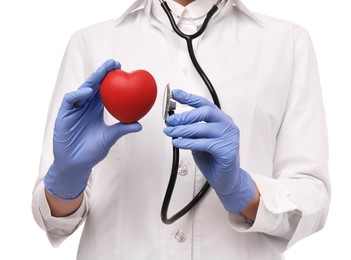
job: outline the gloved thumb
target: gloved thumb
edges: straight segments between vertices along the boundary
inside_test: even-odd
[[[107,127],[105,135],[105,140],[108,147],[110,147],[116,143],[118,139],[127,134],[141,131],[142,127],[140,123],[136,122],[137,123],[129,124],[119,123]]]

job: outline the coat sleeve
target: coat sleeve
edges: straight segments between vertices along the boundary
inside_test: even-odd
[[[326,123],[318,70],[315,53],[308,33],[300,27],[296,26],[293,33],[294,37],[294,51],[293,70],[288,101],[281,126],[277,136],[273,166],[272,179],[266,176],[251,174],[261,194],[260,203],[256,220],[253,224],[246,223],[245,219],[239,214],[229,214],[229,221],[232,227],[240,232],[257,232],[261,233],[276,246],[277,250],[282,252],[298,241],[322,229],[325,223],[329,209],[330,197],[330,184],[328,174],[328,145]]]
[[[53,246],[57,246],[77,228],[84,220],[88,210],[89,187],[86,189],[83,202],[79,209],[73,215],[62,218],[56,218],[51,216],[51,212],[45,197],[44,191],[43,178],[53,161],[53,132],[54,124],[58,110],[65,93],[76,90],[85,80],[83,52],[84,48],[83,42],[78,32],[73,34],[67,46],[60,68],[58,76],[52,96],[48,113],[41,158],[38,177],[32,195],[32,212],[35,220],[42,229],[46,231],[49,240]]]

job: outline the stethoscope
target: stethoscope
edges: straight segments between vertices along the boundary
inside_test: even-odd
[[[189,55],[194,66],[200,76],[207,87],[212,97],[214,104],[221,109],[219,100],[215,90],[211,82],[203,71],[196,58],[193,47],[192,41],[203,33],[213,15],[217,12],[219,4],[223,3],[223,0],[218,0],[216,4],[211,9],[207,14],[203,24],[197,32],[191,35],[183,33],[178,27],[173,17],[172,12],[165,0],[159,0],[162,7],[168,17],[169,20],[173,29],[177,34],[177,35],[186,40]],[[207,181],[202,188],[194,198],[182,209],[171,217],[169,219],[167,216],[168,209],[177,178],[179,161],[179,149],[173,146],[173,157],[171,174],[168,186],[165,195],[161,210],[161,220],[166,224],[171,224],[183,216],[193,208],[204,196],[210,187],[209,183]],[[176,102],[172,98],[170,85],[168,84],[165,89],[163,103],[163,118],[165,119],[168,115],[172,115],[176,108]]]

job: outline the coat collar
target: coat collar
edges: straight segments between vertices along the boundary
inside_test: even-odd
[[[151,11],[152,0],[136,0],[116,21],[117,25],[118,24],[122,23],[125,18],[129,15],[139,10],[144,10],[145,13],[150,17]],[[240,11],[249,17],[254,21],[259,24],[263,23],[258,19],[258,17],[251,12],[240,0],[228,0],[226,1],[231,2],[232,6]]]

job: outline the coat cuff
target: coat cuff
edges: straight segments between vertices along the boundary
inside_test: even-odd
[[[42,221],[41,226],[46,232],[49,240],[52,245],[56,247],[60,245],[63,240],[64,240],[75,231],[85,218],[87,214],[88,208],[86,196],[83,197],[83,200],[80,206],[72,215],[65,217],[53,217],[51,214],[50,208],[46,198],[44,188],[44,184],[38,191],[37,198],[37,202],[38,212]]]
[[[259,175],[252,175],[253,178],[259,190],[261,196],[258,210],[255,222],[251,223],[243,216],[238,213],[229,213],[228,221],[232,228],[239,232],[258,232],[289,239],[291,236],[291,227],[289,221],[286,221],[288,211],[289,212],[297,212],[297,206],[291,201],[289,192],[282,187],[276,180]],[[300,217],[294,218],[296,223],[293,224],[297,225],[298,224]]]

